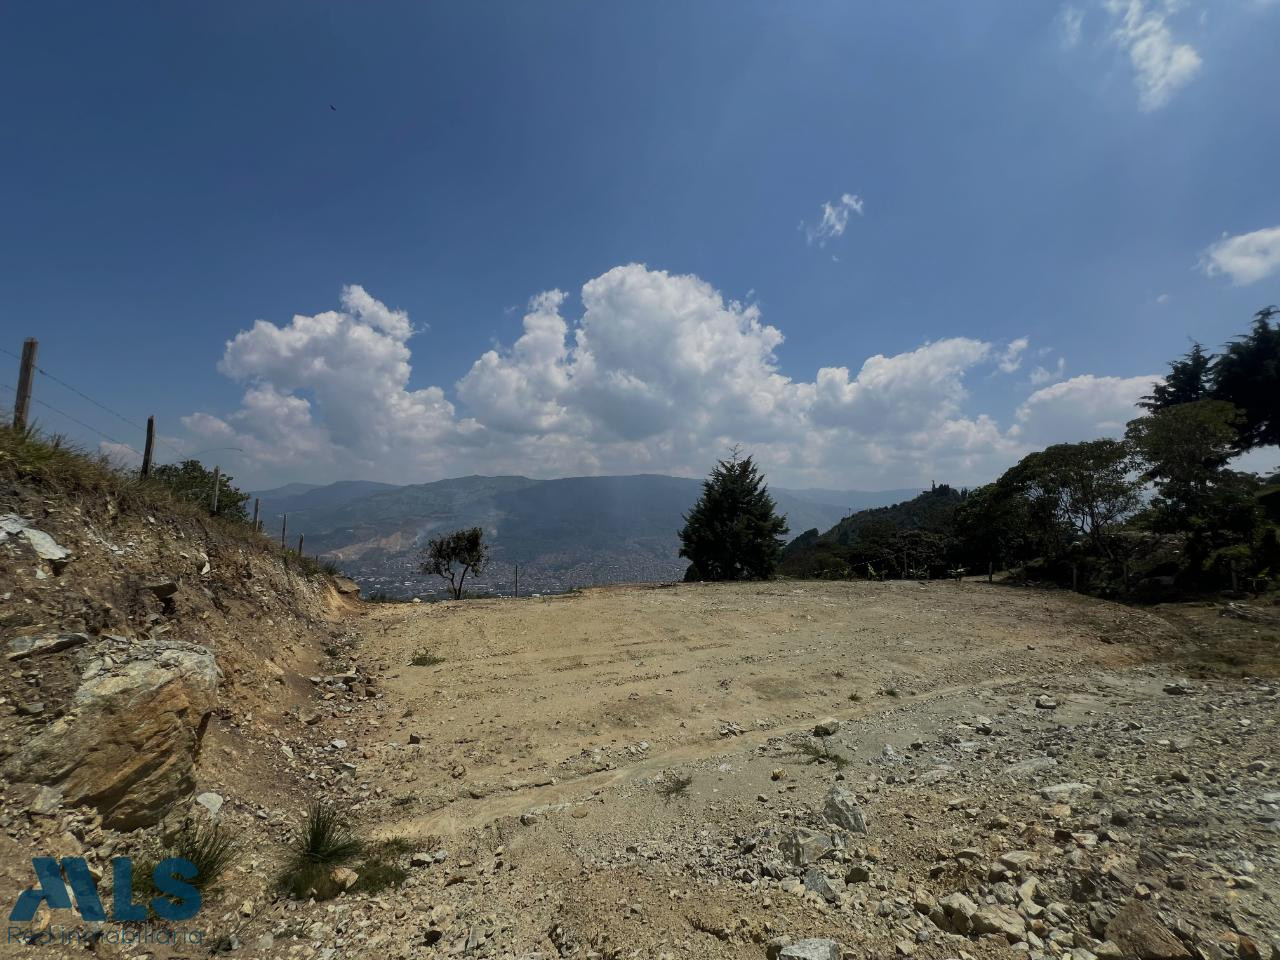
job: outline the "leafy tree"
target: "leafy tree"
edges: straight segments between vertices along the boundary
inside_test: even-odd
[[[704,484],[701,497],[685,517],[685,525],[679,534],[682,545],[679,555],[692,561],[685,579],[728,580],[768,579],[774,575],[782,554],[781,536],[787,532],[786,519],[775,514],[776,505],[751,457],[741,458],[736,447],[730,457],[719,461]]]
[[[1163,382],[1154,386],[1151,394],[1143,398],[1139,405],[1152,412],[1174,406],[1201,400],[1209,396],[1211,389],[1211,376],[1215,357],[1205,353],[1200,343],[1195,343],[1190,351],[1181,358],[1170,363],[1170,372]]]
[[[1235,405],[1244,414],[1238,447],[1244,451],[1262,446],[1280,444],[1280,324],[1273,324],[1272,319],[1280,313],[1280,308],[1269,307],[1257,312],[1251,332],[1231,342],[1214,362],[1212,370],[1213,397]]]
[[[152,467],[150,475],[151,480],[166,487],[176,496],[201,506],[212,515],[242,521],[248,521],[246,505],[250,495],[241,491],[232,484],[233,478],[225,474],[219,474],[217,484],[216,511],[214,507],[214,472],[207,469],[199,460],[189,459],[177,464],[165,464]]]
[[[1062,556],[1076,539],[1084,541],[1096,556],[1117,559],[1114,536],[1120,525],[1136,512],[1141,502],[1136,460],[1127,443],[1110,438],[1080,443],[1055,445],[1026,457],[1002,476],[997,483],[1005,495],[1020,495],[1026,497],[1029,524],[1044,552],[1051,556]]]
[[[1243,418],[1241,412],[1231,404],[1218,400],[1203,399],[1165,408],[1129,423],[1126,436],[1147,467],[1147,477],[1154,481],[1161,496],[1194,509],[1194,504],[1211,486],[1235,451]]]
[[[445,536],[430,540],[424,553],[420,571],[427,575],[438,576],[448,580],[453,599],[462,599],[464,581],[469,575],[482,573],[489,560],[488,546],[483,542],[483,530],[479,526],[452,532]]]
[[[971,491],[957,508],[954,523],[957,559],[963,564],[980,566],[989,562],[1002,569],[1017,561],[1029,559],[1033,554],[1031,524],[1027,497],[1020,491],[992,483]]]
[[[1237,445],[1243,414],[1232,405],[1218,400],[1201,400],[1164,409],[1129,423],[1127,437],[1147,466],[1146,477],[1154,483],[1156,495],[1140,520],[1142,525],[1158,533],[1181,534],[1185,539],[1183,573],[1197,580],[1212,557],[1244,559],[1263,519],[1258,496],[1262,481],[1254,475],[1225,469]]]

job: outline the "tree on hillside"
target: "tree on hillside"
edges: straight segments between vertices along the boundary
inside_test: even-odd
[[[1086,542],[1096,555],[1115,559],[1114,536],[1121,524],[1136,512],[1141,502],[1136,461],[1127,442],[1109,439],[1101,439],[1082,443],[1054,445],[1026,457],[1003,475],[997,483],[1007,496],[1025,496],[1030,524],[1046,556],[1061,556],[1077,539]]]
[[[728,459],[720,460],[704,484],[701,497],[685,517],[685,525],[679,535],[682,544],[679,555],[691,561],[685,580],[744,580],[767,579],[774,575],[782,554],[782,537],[787,531],[785,518],[776,515],[776,505],[751,457],[741,458],[736,447]]]
[[[477,575],[483,571],[489,560],[488,548],[483,539],[483,530],[479,526],[452,532],[445,536],[430,540],[423,554],[421,572],[427,575],[438,576],[448,581],[453,599],[461,599],[465,580],[468,575]]]
[[[1032,557],[1030,521],[1027,498],[1019,492],[1001,488],[993,482],[970,492],[957,508],[954,520],[954,533],[956,541],[956,554],[963,565],[978,566],[989,564],[995,568],[1004,569],[1013,563]]]
[[[1189,495],[1208,486],[1233,455],[1243,418],[1241,410],[1221,400],[1202,399],[1161,409],[1147,416],[1133,420],[1128,425],[1126,436],[1147,467],[1147,476],[1154,481],[1163,496],[1177,495],[1181,489]]]
[[[1169,375],[1139,404],[1149,411],[1154,412],[1205,399],[1221,400],[1238,408],[1243,416],[1236,451],[1249,450],[1261,446],[1280,444],[1280,360],[1280,325],[1272,322],[1280,313],[1280,308],[1271,306],[1257,312],[1250,332],[1228,344],[1221,355],[1207,355],[1198,343],[1187,354],[1171,363]]]
[[[1156,495],[1141,520],[1145,526],[1157,532],[1185,534],[1187,571],[1197,577],[1213,552],[1249,542],[1262,519],[1256,495],[1262,484],[1257,477],[1224,468],[1236,449],[1243,416],[1233,405],[1217,400],[1200,400],[1163,409],[1129,423],[1127,437],[1147,467],[1146,478],[1154,484]]]
[[[249,520],[245,506],[250,496],[235,487],[230,476],[223,474],[218,475],[216,499],[214,472],[209,470],[198,460],[189,459],[177,464],[164,464],[153,467],[150,476],[150,481],[163,486],[179,498],[200,505],[212,515],[242,521]]]
[[[1210,394],[1212,369],[1215,357],[1205,352],[1199,343],[1194,343],[1192,349],[1180,359],[1170,362],[1170,371],[1164,381],[1155,385],[1150,395],[1145,396],[1138,405],[1153,412],[1174,406],[1204,399]]]
[[[1280,324],[1273,324],[1271,320],[1280,314],[1280,308],[1268,307],[1256,313],[1251,332],[1230,343],[1214,362],[1212,372],[1213,398],[1235,405],[1243,416],[1238,447],[1243,450],[1264,446],[1280,444]]]

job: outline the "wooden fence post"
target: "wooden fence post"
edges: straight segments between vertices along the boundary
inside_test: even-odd
[[[217,514],[218,506],[220,479],[220,468],[215,464],[213,475],[213,487],[212,511],[213,516]]]
[[[303,556],[304,535],[300,534],[298,538],[298,543],[297,552],[300,560]]]
[[[519,596],[518,564],[519,563],[513,563],[514,571],[515,583],[514,594],[517,599]]]
[[[38,347],[38,341],[34,338],[27,338],[24,342],[15,399],[13,417],[13,429],[20,432],[26,428],[34,376],[34,371]]]
[[[285,549],[285,541],[287,525],[287,514],[282,514],[282,519],[281,538],[280,542],[282,550]]]
[[[260,531],[259,520],[260,498],[255,498],[254,505],[253,519],[252,523],[254,531]]]
[[[146,431],[146,435],[141,472],[141,476],[144,480],[149,476],[152,463],[155,434],[155,418],[153,415],[148,417]]]

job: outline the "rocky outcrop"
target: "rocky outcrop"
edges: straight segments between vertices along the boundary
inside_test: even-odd
[[[201,646],[170,641],[147,641],[131,646],[120,660],[117,651],[89,660],[67,713],[45,727],[12,756],[3,771],[8,778],[58,786],[68,804],[88,803],[99,809],[107,825],[126,830],[156,823],[174,803],[191,793],[193,768],[207,720],[215,705],[220,674],[213,654]]]

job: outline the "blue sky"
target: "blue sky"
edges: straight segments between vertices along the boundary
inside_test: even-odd
[[[1031,447],[1117,431],[1146,385],[1194,338],[1212,346],[1244,330],[1253,311],[1280,298],[1280,128],[1273,63],[1280,3],[1261,0],[1083,0],[1037,3],[941,3],[11,4],[0,10],[0,74],[7,97],[0,256],[8,304],[0,317],[6,350],[39,336],[41,365],[136,422],[158,415],[166,457],[205,450],[249,485],[358,476],[406,482],[474,472],[700,474],[729,443],[742,441],[781,481],[856,488],[989,479]],[[43,378],[36,396],[116,439],[140,446],[127,425]],[[103,437],[37,405],[40,423],[95,446]]]

